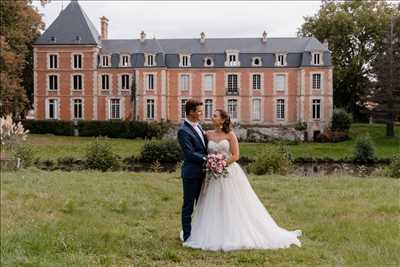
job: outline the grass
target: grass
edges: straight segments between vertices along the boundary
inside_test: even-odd
[[[178,174],[106,172],[46,172],[34,168],[22,171],[1,173],[1,266],[279,266],[400,266],[400,260],[400,224],[399,180],[377,177],[364,178],[344,177],[295,177],[273,176],[250,176],[250,181],[259,197],[280,226],[290,229],[302,229],[304,234],[301,238],[304,247],[270,251],[266,250],[232,252],[228,253],[200,251],[182,247],[178,239],[178,233],[180,228],[181,182]]]
[[[377,156],[381,158],[388,158],[392,157],[394,153],[400,153],[400,127],[396,127],[396,137],[388,139],[385,135],[385,125],[379,124],[367,125],[369,124],[353,124],[350,134],[352,139],[344,142],[336,143],[303,143],[296,145],[290,145],[289,148],[294,157],[311,157],[320,158],[329,157],[335,159],[339,159],[351,156],[356,137],[360,135],[364,135],[368,133],[372,138],[376,145],[377,151]],[[37,152],[37,156],[43,159],[51,159],[68,156],[82,158],[85,152],[85,146],[94,139],[90,137],[74,137],[43,135],[35,135],[33,134],[28,136],[28,141],[34,148]],[[134,155],[138,155],[145,140],[115,139],[107,139],[115,152],[123,157]],[[253,158],[261,149],[277,145],[271,144],[240,143],[241,155]]]

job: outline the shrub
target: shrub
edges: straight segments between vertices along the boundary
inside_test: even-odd
[[[74,127],[72,121],[50,120],[24,120],[26,121],[22,121],[24,128],[29,129],[30,133],[37,134],[50,134],[68,136],[72,136]]]
[[[343,109],[335,109],[333,113],[332,120],[332,125],[331,127],[332,131],[347,131],[350,129],[352,122],[352,118],[351,114],[350,114]]]
[[[28,144],[20,144],[16,146],[14,153],[14,157],[16,158],[20,158],[22,162],[22,166],[25,167],[29,167],[33,164],[34,160],[34,156],[35,154],[34,150],[32,146]]]
[[[365,136],[361,136],[357,137],[354,149],[353,156],[355,161],[365,163],[372,162],[376,160],[375,151],[375,146],[369,135],[363,135]]]
[[[2,150],[4,150],[3,149],[12,151],[21,142],[26,140],[28,131],[30,130],[25,130],[21,122],[16,123],[12,118],[11,114],[6,115],[8,116],[2,117],[0,119],[0,142]]]
[[[116,166],[116,158],[114,154],[111,149],[110,145],[104,142],[101,142],[99,138],[96,138],[96,140],[88,145],[86,149],[85,164],[88,169],[96,169],[100,170],[105,171],[112,168]]]
[[[307,129],[307,122],[299,122],[295,125],[295,129],[298,131],[303,131]]]
[[[175,163],[181,160],[182,156],[181,149],[176,140],[158,140],[156,141],[148,141],[143,145],[140,156],[142,162],[152,163],[157,161],[161,163]]]
[[[395,155],[391,161],[391,162],[385,169],[385,175],[389,177],[398,178],[400,178],[400,154],[396,154],[398,155]]]
[[[291,166],[290,154],[287,150],[283,148],[275,149],[270,148],[265,150],[260,154],[256,158],[254,162],[250,164],[249,168],[251,172],[255,174],[260,175],[268,173],[286,174],[289,170]]]
[[[349,135],[347,131],[342,131],[336,130],[337,131],[327,130],[322,133],[319,134],[316,139],[316,142],[326,143],[333,142],[339,142],[344,141],[350,139]]]

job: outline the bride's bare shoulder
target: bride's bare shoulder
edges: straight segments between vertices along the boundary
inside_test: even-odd
[[[231,141],[237,141],[237,137],[235,133],[232,131],[231,130],[228,134],[227,133],[228,137]]]

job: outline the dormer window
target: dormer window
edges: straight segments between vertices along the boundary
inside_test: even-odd
[[[80,43],[82,39],[78,34],[76,37],[75,35],[75,41],[76,43]]]
[[[276,57],[275,66],[286,66],[287,64],[287,55],[285,54],[276,54]]]
[[[214,63],[212,58],[210,57],[206,57],[204,60],[204,66],[206,67],[210,67],[214,66]]]
[[[229,51],[226,51],[226,57],[225,66],[240,66],[239,55],[239,51],[233,50]]]
[[[311,52],[312,59],[311,64],[314,65],[321,65],[323,64],[322,55],[321,53],[317,52],[313,52],[312,54]]]
[[[50,39],[51,42],[56,42],[56,37],[55,36],[51,36]]]
[[[252,60],[252,66],[262,66],[262,59],[259,57],[253,57]]]
[[[110,56],[108,55],[102,55],[101,59],[101,63],[102,67],[108,67],[110,64]]]
[[[145,66],[153,66],[157,65],[155,63],[155,55],[153,54],[145,54]]]
[[[180,57],[180,62],[179,66],[182,67],[190,67],[191,65],[190,59],[190,55],[185,54],[181,54]]]
[[[130,65],[130,59],[129,55],[121,55],[120,62],[120,66],[123,67],[129,67]]]

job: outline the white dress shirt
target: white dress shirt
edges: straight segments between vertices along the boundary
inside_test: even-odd
[[[189,123],[195,130],[198,135],[202,141],[204,146],[205,146],[205,142],[203,134],[199,126],[199,123],[197,122],[193,122],[187,119],[184,120]]]

